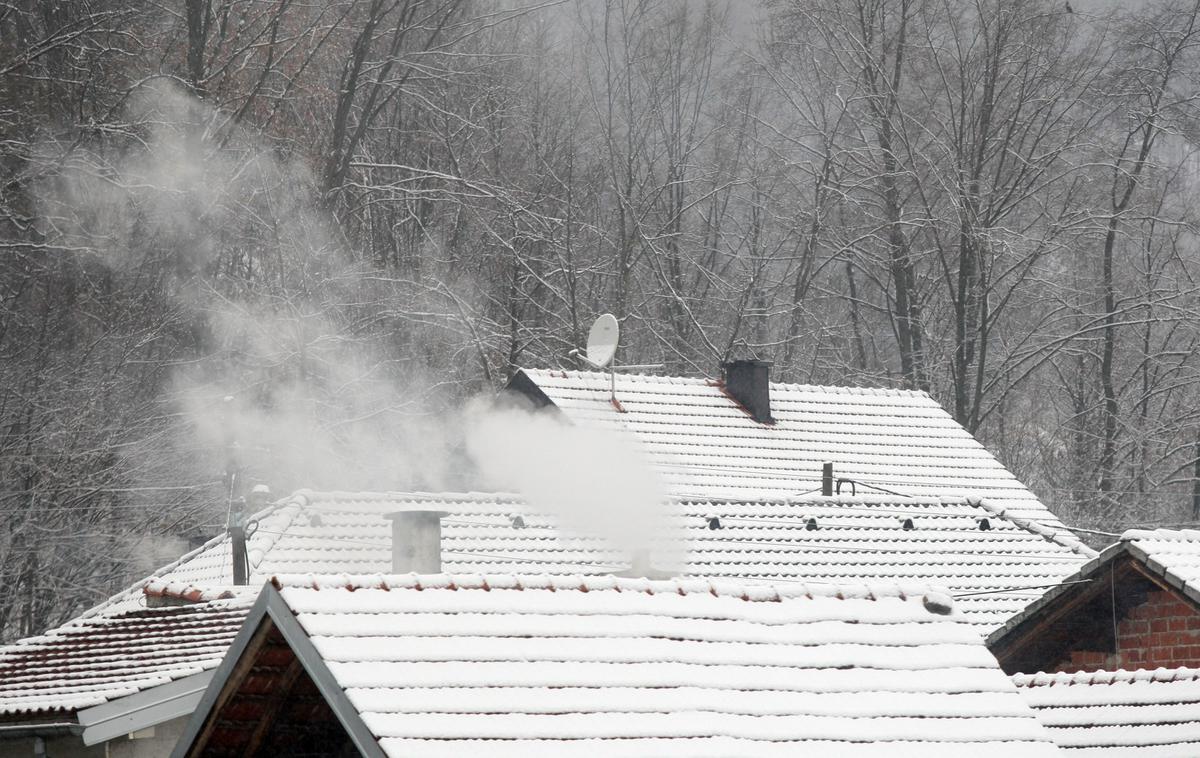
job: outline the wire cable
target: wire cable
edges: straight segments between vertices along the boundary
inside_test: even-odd
[[[958,593],[951,596],[955,599],[994,594],[1031,590],[1056,588],[1056,587],[1091,583],[1092,579],[1084,579],[1056,583],[1058,584],[1037,585],[1010,587],[981,591],[975,591],[964,593]]]

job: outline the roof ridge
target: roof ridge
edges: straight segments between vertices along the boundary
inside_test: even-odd
[[[880,585],[851,584],[839,585],[801,583],[794,586],[781,588],[769,583],[750,584],[703,578],[652,579],[620,577],[612,575],[480,574],[410,574],[322,575],[305,574],[273,576],[270,581],[277,588],[354,591],[360,589],[403,590],[523,590],[601,592],[605,591],[643,593],[653,595],[709,595],[738,598],[752,602],[780,602],[784,600],[826,598],[845,600],[878,600],[888,598],[904,600],[921,600],[931,612],[946,615],[953,611],[954,604],[951,598],[935,590],[886,584]]]
[[[842,394],[888,396],[931,397],[928,391],[886,387],[861,387],[846,385],[825,385],[779,382],[770,382],[771,387],[795,391],[818,391]],[[649,374],[640,372],[618,373],[621,378],[629,378],[641,381],[648,380],[672,384],[691,384],[707,386],[715,386],[720,384],[720,380],[712,377],[706,377]],[[611,375],[607,372],[580,370],[527,368],[523,367],[519,369],[527,374],[550,375],[559,378],[602,378],[606,380]]]
[[[258,592],[258,587],[243,586],[209,586],[203,587],[187,582],[171,581],[153,575],[144,585],[142,589],[144,595],[148,597],[158,597],[185,601],[190,604],[205,603],[218,600],[238,599]]]
[[[335,490],[312,490],[304,488],[294,492],[288,499],[293,500],[303,497],[308,500],[302,507],[318,507],[321,500],[353,499],[375,501],[388,501],[402,499],[419,499],[423,498],[449,500],[461,502],[476,502],[483,501],[494,502],[498,500],[525,500],[519,494],[510,492],[488,492],[477,490],[452,490],[440,491],[418,490],[389,490],[371,491]]]
[[[1047,686],[1104,685],[1144,682],[1162,683],[1200,680],[1200,669],[1187,667],[1170,668],[1160,667],[1155,669],[1138,669],[1132,670],[1120,669],[1113,671],[1102,670],[1074,672],[1039,672],[1035,674],[1018,673],[1011,676],[1014,686],[1028,688]]]
[[[188,551],[178,558],[158,568],[151,574],[112,595],[64,623],[58,628],[63,628],[75,623],[103,613],[109,608],[123,601],[140,596],[148,583],[164,574],[173,571],[192,559],[224,541],[227,537],[227,532],[222,531],[202,544]],[[289,504],[294,497],[293,494],[272,503],[247,517],[246,521],[263,519],[277,509]]]
[[[816,494],[801,494],[786,496],[710,496],[694,494],[667,495],[663,504],[739,503],[748,504],[849,503],[875,505],[978,505],[979,497],[964,495],[918,495],[908,496],[879,493],[866,493],[858,495],[843,495],[824,496]],[[463,502],[487,502],[510,501],[514,504],[528,504],[528,499],[519,493],[502,491],[489,492],[480,490],[453,490],[439,491],[423,490],[401,491],[359,491],[341,490],[319,491],[301,489],[294,492],[288,499],[308,498],[303,508],[321,507],[321,501],[347,499],[374,501],[384,501],[401,499],[412,500],[424,499]],[[1009,520],[1018,518],[1001,512],[997,515]]]
[[[939,496],[925,495],[904,496],[898,495],[865,493],[860,495],[839,495],[825,496],[817,494],[802,494],[774,497],[727,497],[696,495],[673,495],[668,497],[669,501],[684,504],[719,504],[723,503],[792,505],[797,504],[834,504],[845,503],[871,505],[974,505],[977,498],[954,495]]]
[[[1135,529],[1127,529],[1121,534],[1120,541],[1124,542],[1142,540],[1152,540],[1186,542],[1200,542],[1200,530],[1190,529],[1166,529],[1162,528],[1150,529]]]

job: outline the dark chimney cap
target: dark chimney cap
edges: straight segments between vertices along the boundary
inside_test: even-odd
[[[769,361],[752,358],[727,361],[721,364],[725,391],[757,422],[765,424],[774,424],[770,406],[769,371],[771,365]]]

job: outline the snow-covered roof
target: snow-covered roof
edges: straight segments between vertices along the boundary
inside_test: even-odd
[[[0,648],[0,717],[47,712],[73,712],[215,668],[243,623],[255,594],[239,587],[239,591],[212,592],[213,598],[199,603],[170,607],[115,608],[76,620],[39,636],[28,638]],[[162,583],[154,583],[157,596],[172,596],[172,589]]]
[[[1018,516],[1061,527],[1061,522],[985,448],[925,392],[770,383],[770,402],[774,425],[758,424],[725,392],[720,382],[711,379],[616,374],[614,392],[620,408],[613,404],[609,373],[524,369],[511,386],[526,387],[522,374],[573,422],[622,425],[636,436],[675,494],[688,497],[776,498],[819,489],[822,463],[833,462],[835,476],[920,497],[980,496]]]
[[[960,498],[808,497],[762,501],[676,500],[665,506],[671,517],[657,565],[675,574],[778,582],[887,583],[940,587],[955,593],[985,593],[962,598],[965,617],[985,630],[992,629],[1040,594],[1040,589],[1010,589],[1053,585],[1095,554],[1067,532],[1012,517],[988,503]],[[278,574],[373,573],[391,570],[391,527],[384,515],[395,510],[421,508],[443,512],[443,564],[447,571],[489,573],[607,574],[629,566],[629,555],[601,538],[570,531],[557,518],[535,513],[516,496],[473,493],[327,493],[302,491],[257,517],[258,527],[248,542],[252,585]],[[216,540],[162,574],[165,579],[201,586],[230,584],[231,559],[227,540]],[[524,526],[514,526],[513,515],[520,515]]]
[[[1121,541],[1127,551],[1165,579],[1167,583],[1181,591],[1195,602],[1200,603],[1200,530],[1177,530],[1158,529],[1154,530],[1129,530],[1122,534]]]
[[[792,585],[777,589],[703,580],[656,581],[605,577],[406,575],[340,578],[280,577],[280,595],[335,683],[333,696],[347,700],[353,712],[349,732],[363,724],[387,756],[531,755],[742,756],[813,754],[847,756],[1056,756],[1058,751],[969,625],[957,623],[952,601],[937,595],[907,595],[899,590]],[[188,733],[199,736],[204,718],[221,718],[209,711],[192,720]],[[301,658],[305,649],[282,624],[279,628]],[[206,698],[210,702],[222,683],[215,681]]]
[[[1066,754],[1083,758],[1192,758],[1200,754],[1200,669],[1163,669],[1152,671],[1085,672],[1074,674],[1019,674],[1013,678],[1026,702],[1033,707],[1053,738]]]
[[[1006,642],[1006,638],[1017,629],[1028,625],[1043,613],[1053,608],[1067,596],[1081,591],[1084,586],[1097,576],[1107,576],[1107,567],[1118,559],[1125,557],[1131,558],[1162,579],[1165,584],[1177,590],[1192,602],[1200,605],[1200,530],[1126,530],[1118,541],[1107,547],[1092,559],[1081,564],[1057,586],[1043,593],[1018,613],[1013,614],[1000,628],[991,632],[988,639],[993,648]]]

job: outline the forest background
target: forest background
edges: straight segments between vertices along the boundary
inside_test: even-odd
[[[473,486],[461,456],[463,407],[496,389],[516,366],[578,368],[571,357],[596,314],[611,310],[624,326],[620,361],[664,364],[667,373],[715,376],[721,359],[748,352],[772,361],[775,381],[926,389],[1070,525],[1099,530],[1195,522],[1200,515],[1200,214],[1200,1],[1000,0],[558,0],[3,0],[0,4],[0,582],[0,637],[37,633],[179,552],[177,539],[223,528],[230,442],[237,441],[238,488],[440,489]]]

